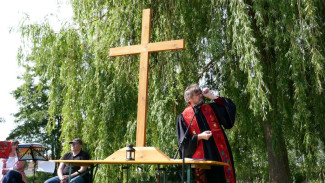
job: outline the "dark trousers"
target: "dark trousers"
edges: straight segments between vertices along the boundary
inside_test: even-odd
[[[5,175],[4,175],[2,179],[2,183],[24,183],[22,179],[22,176],[20,172],[13,170],[8,171]]]

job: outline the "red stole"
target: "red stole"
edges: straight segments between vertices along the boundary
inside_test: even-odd
[[[224,166],[225,177],[227,182],[235,183],[233,168],[232,164],[231,164],[229,152],[226,143],[226,141],[219,123],[217,118],[213,110],[209,105],[204,104],[201,106],[201,110],[205,118],[212,133],[215,142],[222,161],[223,162],[227,163],[231,166]],[[185,121],[186,126],[188,126],[194,114],[194,112],[193,108],[189,105],[185,109],[182,114]],[[198,141],[198,142],[196,150],[192,157],[192,158],[197,159],[203,159],[204,158],[203,140]],[[189,129],[190,136],[191,135],[197,135],[201,133],[201,132],[198,125],[196,117],[194,116],[192,123]]]

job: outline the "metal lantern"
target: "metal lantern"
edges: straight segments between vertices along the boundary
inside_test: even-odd
[[[135,159],[135,149],[133,148],[133,144],[130,144],[126,150],[126,160],[129,161],[134,161]]]

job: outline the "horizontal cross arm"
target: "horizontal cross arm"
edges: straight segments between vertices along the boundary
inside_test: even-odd
[[[109,56],[112,57],[118,56],[129,55],[137,54],[145,52],[153,52],[166,51],[171,50],[184,49],[184,45],[185,43],[184,39],[180,39],[182,40],[163,41],[165,42],[150,43],[142,45],[137,45],[122,47],[115,48],[111,48],[110,51]]]
[[[139,54],[139,53],[143,52],[143,46],[141,45],[132,45],[134,46],[119,47],[115,48],[111,48],[110,51],[109,56],[111,57],[127,55]]]
[[[184,45],[185,43],[184,39],[182,39],[180,40],[164,41],[165,42],[149,43],[148,46],[148,51],[151,52],[167,51],[171,50],[184,49]]]

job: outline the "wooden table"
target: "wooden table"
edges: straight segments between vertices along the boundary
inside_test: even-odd
[[[143,164],[154,165],[182,165],[182,159],[172,159],[168,161],[140,161],[142,160],[136,161],[138,160],[132,161],[117,161],[97,160],[53,160],[54,162],[61,163],[67,163],[71,166],[70,167],[69,175],[71,175],[71,167],[74,166],[88,166],[94,164],[119,164],[124,165],[122,164],[129,165]],[[191,167],[203,168],[204,169],[209,169],[210,166],[229,166],[229,164],[221,162],[215,161],[194,160],[186,158],[184,163],[187,165],[187,183],[190,183],[191,171]],[[70,179],[69,177],[69,181],[70,183]]]
[[[110,164],[131,165],[135,164],[161,165],[182,165],[183,162],[182,159],[171,159],[161,151],[154,147],[135,147],[135,161],[126,161],[126,147],[115,152],[104,160],[53,160],[54,162],[61,163],[68,163],[70,166],[69,176],[71,173],[71,169],[72,165],[79,166],[89,166],[95,164]],[[187,165],[187,182],[190,183],[190,173],[191,168],[197,168],[208,169],[212,166],[228,166],[230,164],[216,161],[196,160],[185,158],[184,164]],[[69,177],[69,183],[70,181],[70,176]]]

